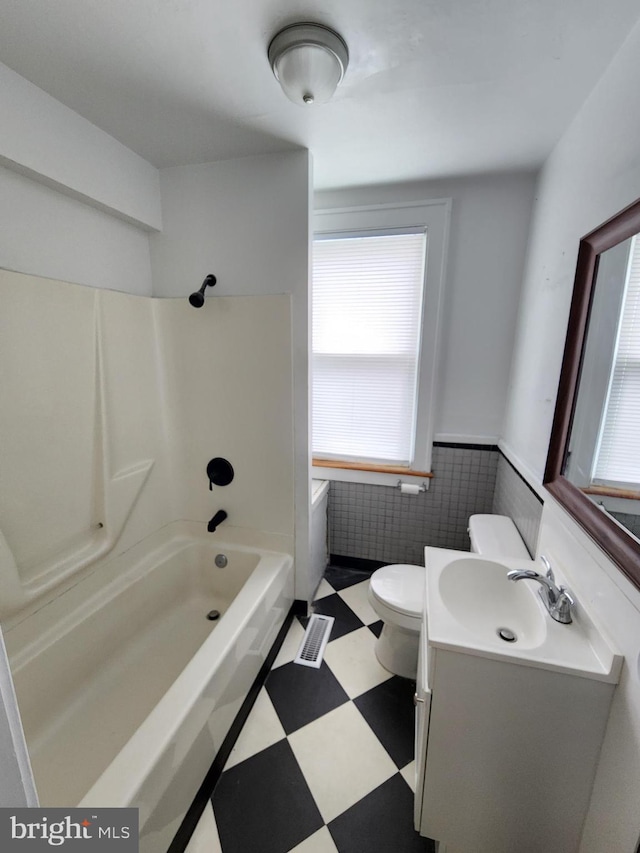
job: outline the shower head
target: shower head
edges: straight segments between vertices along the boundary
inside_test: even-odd
[[[189,302],[193,307],[198,308],[203,306],[205,299],[204,293],[206,288],[209,286],[215,286],[217,279],[213,274],[207,275],[198,291],[193,293],[189,297]]]

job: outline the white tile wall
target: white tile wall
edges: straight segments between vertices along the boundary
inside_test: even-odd
[[[513,519],[531,555],[536,553],[538,536],[542,514],[543,504],[539,497],[527,484],[508,461],[500,454],[498,462],[492,513],[505,515]]]
[[[488,447],[480,449],[464,446],[454,447],[435,445],[432,466],[434,477],[427,492],[414,496],[405,495],[393,487],[338,482],[332,481],[329,504],[330,554],[361,558],[384,562],[422,564],[425,545],[463,550],[469,550],[468,519],[472,513],[491,513],[499,454],[496,448]]]

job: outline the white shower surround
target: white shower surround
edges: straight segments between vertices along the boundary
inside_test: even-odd
[[[117,556],[156,530],[177,519],[208,521],[222,507],[228,514],[227,525],[293,536],[293,443],[290,297],[208,297],[203,308],[194,310],[185,299],[153,299],[0,271],[0,395],[4,401],[0,413],[2,488],[0,492],[0,613],[5,631],[93,571],[99,561]],[[205,465],[216,455],[230,459],[236,477],[229,486],[209,491]]]
[[[208,297],[203,309],[194,310],[185,299],[152,299],[0,271],[0,375],[3,488],[0,494],[0,582],[3,628],[41,805],[132,805],[140,808],[141,850],[166,849],[214,758],[294,599],[293,538],[293,457],[291,303],[289,296]],[[236,475],[231,485],[210,491],[205,466],[216,455],[230,459]],[[220,574],[212,562],[216,553],[230,553],[232,571]],[[212,536],[206,522],[221,508],[229,517]],[[205,620],[213,608],[224,611],[218,624]],[[74,744],[83,756],[74,768]]]

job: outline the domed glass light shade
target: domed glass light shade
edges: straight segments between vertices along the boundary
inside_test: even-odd
[[[268,56],[274,74],[288,98],[295,103],[303,106],[329,101],[343,77],[348,64],[348,49],[342,38],[332,30],[321,25],[309,23],[302,23],[287,27],[276,34],[269,45]]]

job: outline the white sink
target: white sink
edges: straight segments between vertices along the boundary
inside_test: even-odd
[[[484,559],[474,559],[470,557],[461,557],[448,563],[439,575],[438,592],[443,605],[460,626],[478,638],[492,644],[498,639],[498,646],[505,642],[517,643],[520,649],[540,646],[545,638],[547,617],[542,603],[526,583],[510,581],[507,576],[508,569],[502,564]],[[507,641],[500,638],[499,631],[511,633],[515,638]]]
[[[577,607],[573,622],[567,625],[554,622],[538,595],[539,583],[528,580],[510,581],[506,575],[511,570],[542,570],[542,566],[530,560],[495,560],[467,552],[428,547],[425,551],[426,579],[426,599],[425,628],[430,645],[519,664],[558,671],[613,683],[618,681],[622,661],[581,608]]]

